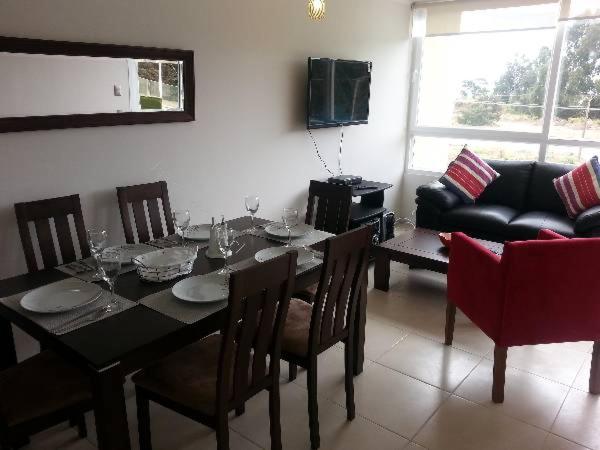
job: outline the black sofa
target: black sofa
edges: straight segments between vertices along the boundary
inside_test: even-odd
[[[442,231],[462,231],[473,237],[501,242],[508,240],[522,240],[535,239],[540,229],[547,228],[568,237],[587,237],[600,236],[600,206],[589,209],[573,220],[568,217],[566,210],[553,184],[554,179],[572,170],[573,166],[549,163],[514,161],[487,161],[501,176],[488,186],[474,204],[465,204],[454,194],[437,181],[421,186],[417,190],[417,226]]]

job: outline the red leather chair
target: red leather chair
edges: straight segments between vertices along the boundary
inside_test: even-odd
[[[506,242],[502,257],[491,252],[477,242],[462,233],[452,233],[450,261],[448,272],[448,299],[446,325],[446,345],[452,345],[456,307],[463,312],[495,342],[492,398],[495,403],[503,403],[507,348],[513,346],[582,341],[594,341],[589,388],[590,393],[600,395],[600,238],[582,238],[568,239],[548,230],[541,230],[537,240],[529,241]]]

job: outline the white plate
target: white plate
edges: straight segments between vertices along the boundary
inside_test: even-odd
[[[210,235],[211,225],[209,224],[203,224],[201,225],[193,225],[188,228],[185,233],[185,239],[204,241],[210,239]]]
[[[103,251],[114,251],[118,252],[120,256],[121,264],[131,264],[133,259],[143,254],[151,252],[156,250],[156,248],[146,244],[139,243],[137,244],[126,244],[118,246],[110,247],[107,248]]]
[[[288,232],[283,223],[273,223],[265,227],[265,232],[270,235],[281,238],[288,238]],[[291,228],[291,238],[296,238],[301,237],[315,229],[311,225],[305,224],[299,224]]]
[[[146,253],[136,258],[134,262],[139,264],[144,267],[153,268],[161,268],[181,265],[189,262],[195,260],[197,256],[197,252],[196,248],[178,247],[171,247]]]
[[[271,248],[264,249],[260,251],[255,254],[255,259],[259,262],[264,262],[271,259],[284,254],[290,250],[295,250],[298,252],[297,265],[300,266],[308,263],[312,261],[314,257],[313,253],[309,251],[302,247],[269,247]]]
[[[97,300],[102,290],[100,286],[75,279],[67,279],[62,281],[41,287],[30,292],[22,298],[20,304],[26,310],[38,313],[54,313],[70,311],[91,303]]]
[[[205,275],[201,275],[187,278],[179,282],[173,286],[172,291],[173,295],[181,300],[198,303],[208,303],[226,300],[229,294],[228,283],[228,279],[225,275],[221,275],[214,273]]]

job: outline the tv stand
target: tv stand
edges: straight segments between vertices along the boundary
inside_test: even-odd
[[[357,228],[366,224],[373,224],[377,230],[374,236],[374,241],[381,242],[393,237],[393,218],[391,227],[387,224],[385,219],[386,215],[393,214],[384,207],[384,195],[385,191],[394,186],[391,184],[364,180],[359,184],[352,186],[352,196],[360,198],[360,202],[354,202],[351,206],[350,222],[349,229]]]

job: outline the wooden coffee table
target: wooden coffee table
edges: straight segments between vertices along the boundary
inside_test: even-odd
[[[441,273],[447,273],[449,260],[449,251],[442,244],[438,237],[439,231],[421,228],[417,228],[374,247],[373,252],[375,256],[374,285],[376,289],[387,291],[389,288],[390,262],[394,261],[407,264],[412,268],[425,269]],[[496,254],[502,254],[503,244],[490,241],[479,240],[477,241]]]

